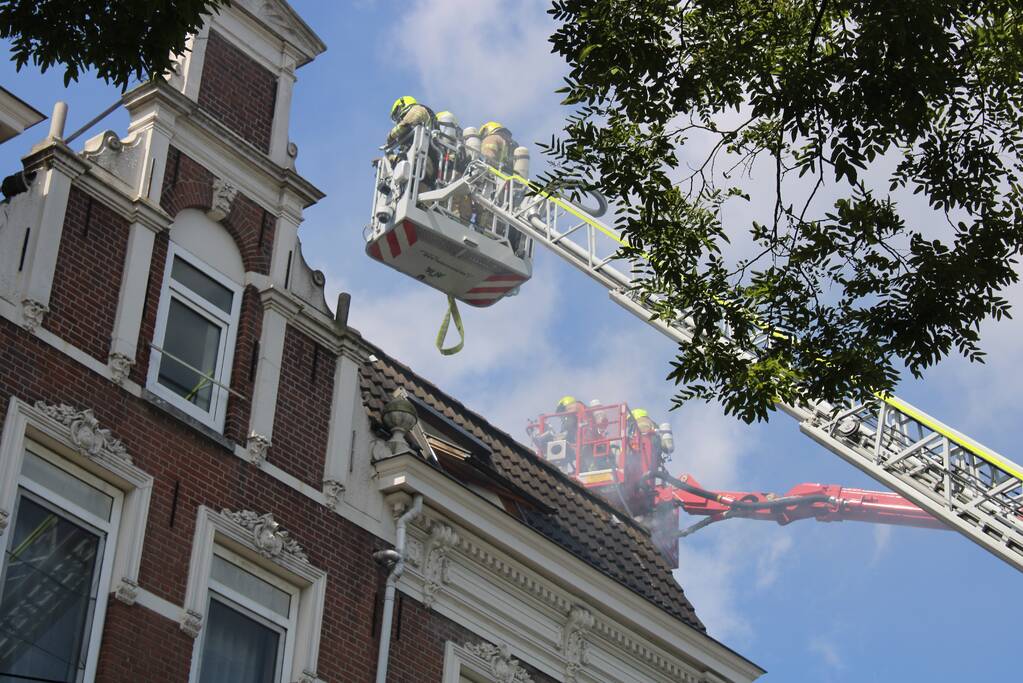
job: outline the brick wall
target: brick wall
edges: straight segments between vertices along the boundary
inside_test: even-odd
[[[116,314],[122,274],[126,252],[129,227],[128,221],[100,202],[76,187],[72,187],[69,197],[49,306],[50,312],[44,319],[43,326],[103,362],[107,361]]]
[[[318,674],[330,682],[369,683],[374,676],[384,575],[371,556],[384,542],[237,457],[153,405],[134,397],[6,320],[0,318],[0,412],[5,412],[11,394],[31,403],[39,400],[93,409],[100,424],[124,442],[136,465],[155,477],[139,580],[141,587],[178,606],[183,603],[197,512],[202,503],[213,509],[270,511],[308,553],[311,563],[328,571]],[[164,683],[186,683],[193,642],[181,632],[177,624],[138,605],[127,607],[110,597],[97,681],[112,682],[143,680]],[[448,638],[462,644],[479,638],[403,595],[395,615],[390,680],[420,683],[440,680],[444,643]],[[315,409],[316,402],[309,400],[304,404]]]
[[[288,325],[285,335],[273,436],[269,459],[273,463],[315,488],[320,488],[323,476],[330,418],[336,357],[303,333]]]
[[[251,400],[257,366],[256,357],[261,332],[262,316],[258,290],[250,285],[245,288],[239,315],[239,326],[237,331],[230,385],[235,393],[229,396],[226,414],[224,433],[228,438],[238,443],[244,443],[247,439],[251,406]]]
[[[197,103],[229,128],[264,152],[269,152],[277,87],[277,80],[271,72],[264,68],[216,31],[210,31],[206,50]]]
[[[245,270],[268,275],[276,224],[275,217],[243,194],[239,192],[235,199],[230,214],[220,222],[234,239],[239,249]],[[174,147],[169,149],[161,197],[161,205],[172,218],[183,209],[192,208],[207,210],[211,207],[212,197],[213,173]]]

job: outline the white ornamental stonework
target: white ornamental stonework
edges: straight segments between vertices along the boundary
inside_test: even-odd
[[[237,188],[227,180],[218,177],[213,179],[212,188],[211,207],[205,214],[211,219],[216,222],[221,221],[229,215],[238,192]]]
[[[463,645],[464,649],[487,663],[493,676],[498,683],[532,683],[532,678],[516,659],[510,656],[508,645],[497,646],[486,642]]]
[[[38,401],[35,405],[36,409],[68,428],[72,444],[81,455],[93,459],[105,452],[127,463],[131,463],[131,459],[125,447],[121,441],[113,437],[110,431],[99,427],[99,423],[91,409],[80,410],[65,404],[54,405]]]
[[[423,563],[422,572],[424,581],[423,592],[423,604],[427,609],[431,608],[436,599],[436,595],[448,582],[449,552],[459,543],[459,536],[451,527],[435,521],[431,526],[425,549],[425,559]]]
[[[308,558],[304,550],[290,535],[288,531],[282,529],[270,513],[259,514],[251,510],[233,511],[224,509],[221,513],[227,518],[250,531],[252,535],[251,540],[255,548],[264,558],[276,558],[283,553],[288,554],[303,562],[308,564]]]

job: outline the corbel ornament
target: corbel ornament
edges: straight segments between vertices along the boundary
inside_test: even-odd
[[[221,221],[229,215],[238,192],[238,190],[231,182],[219,177],[215,177],[212,184],[212,188],[211,205],[206,214],[210,219],[216,222]]]
[[[66,404],[55,405],[37,401],[34,406],[39,412],[63,425],[68,429],[71,442],[79,454],[91,459],[95,459],[105,452],[130,465],[131,458],[122,442],[112,436],[111,431],[99,427],[99,423],[91,409],[80,411]]]
[[[128,378],[135,363],[135,361],[124,353],[114,352],[109,355],[108,360],[108,364],[111,375],[111,381],[118,385],[122,385],[124,381]]]
[[[314,671],[307,670],[303,670],[301,676],[293,683],[325,683],[318,676],[318,674]]]
[[[255,432],[251,432],[247,439],[246,446],[246,450],[249,461],[257,466],[266,460],[271,443],[268,438]]]
[[[193,638],[197,637],[203,625],[203,615],[197,611],[189,609],[185,613],[180,625],[181,630]]]
[[[29,299],[22,300],[22,324],[23,328],[30,332],[33,332],[42,325],[44,316],[49,313],[49,308],[45,305],[37,301]]]
[[[0,535],[4,532],[9,523],[10,515],[8,511],[4,510],[0,510]]]
[[[566,622],[562,630],[561,650],[565,660],[565,681],[573,683],[578,680],[578,676],[588,661],[586,639],[586,633],[594,626],[595,620],[591,612],[578,605],[574,605],[569,612]]]
[[[431,608],[436,599],[436,595],[449,581],[448,572],[450,551],[458,545],[460,537],[450,526],[434,521],[431,525],[425,548],[425,557],[422,568],[422,573],[424,581],[423,592],[423,604],[427,609]]]
[[[516,659],[511,657],[509,649],[505,643],[499,646],[486,642],[472,644],[464,644],[463,649],[482,660],[489,667],[490,672],[499,683],[532,683],[532,678]]]
[[[342,482],[335,480],[328,479],[323,481],[323,491],[326,506],[331,509],[336,511],[342,500],[345,490],[345,486]]]
[[[290,555],[304,563],[308,563],[308,558],[304,550],[290,535],[288,531],[282,529],[270,513],[258,514],[251,510],[233,511],[224,509],[221,514],[251,532],[251,541],[259,554],[267,558],[276,558],[283,553]]]
[[[115,598],[119,601],[129,606],[135,604],[138,596],[138,591],[139,587],[137,582],[124,576],[121,580],[114,594]]]

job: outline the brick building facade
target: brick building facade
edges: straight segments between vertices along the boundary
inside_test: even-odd
[[[0,206],[0,530],[5,551],[0,573],[0,680],[368,682],[377,677],[381,643],[388,645],[387,681],[688,681],[751,681],[763,671],[709,636],[646,533],[533,456],[526,448],[374,346],[346,324],[344,300],[332,311],[323,298],[323,275],[306,266],[297,236],[303,210],[323,195],[296,171],[287,129],[294,72],[326,48],[285,1],[237,0],[195,35],[173,78],[140,86],[122,97],[132,121],[126,134],[102,133],[74,152],[54,132],[23,157],[28,188]],[[399,551],[402,569],[392,609],[385,602],[389,548]],[[418,418],[408,433],[397,421],[410,403]]]

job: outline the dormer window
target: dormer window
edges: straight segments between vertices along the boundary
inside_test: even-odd
[[[147,384],[149,390],[207,426],[220,432],[224,422],[241,297],[240,286],[179,246],[171,243],[157,318],[152,357]]]

